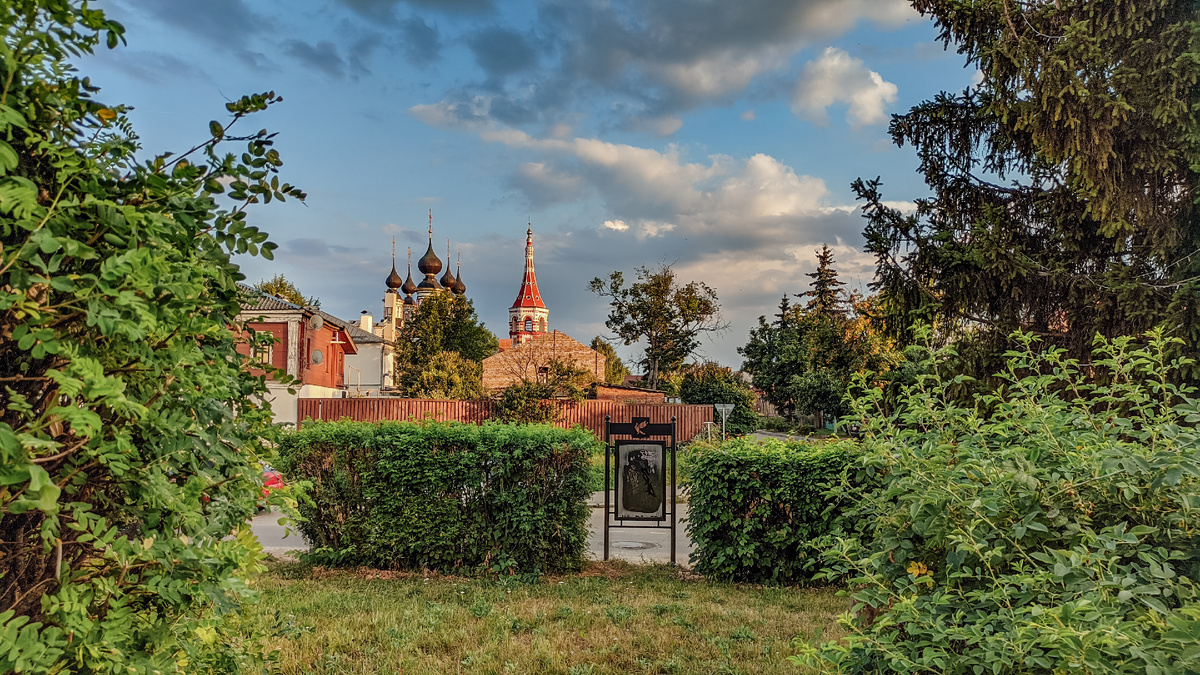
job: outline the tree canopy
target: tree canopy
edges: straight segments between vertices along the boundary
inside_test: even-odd
[[[274,458],[262,440],[270,425],[264,376],[251,376],[237,343],[263,339],[239,323],[241,276],[233,254],[270,256],[275,245],[247,219],[249,205],[305,195],[277,178],[282,162],[267,131],[235,135],[243,118],[282,99],[270,92],[228,102],[225,121],[213,120],[195,148],[138,162],[133,155],[140,147],[121,105],[98,101],[97,90],[66,58],[122,43],[124,27],[77,0],[11,0],[0,4],[0,270],[0,385],[4,402],[0,423],[0,673],[240,672],[255,670],[252,641],[222,620],[249,591],[243,578],[261,568],[248,521],[262,495],[260,461]],[[240,155],[219,153],[224,143],[237,143]]]
[[[481,364],[464,358],[456,352],[446,351],[434,355],[418,369],[407,369],[401,373],[399,384],[405,396],[413,398],[470,400],[483,397]]]
[[[604,379],[606,383],[618,385],[623,384],[625,376],[629,374],[629,370],[616,352],[614,347],[600,336],[596,336],[590,344],[591,347],[606,357]]]
[[[875,288],[883,295],[893,334],[901,338],[915,317],[925,319],[949,338],[971,338],[977,358],[972,370],[986,375],[1009,344],[1006,336],[1019,328],[1068,349],[1072,357],[1086,358],[1094,335],[1135,335],[1162,321],[1194,352],[1200,337],[1197,291],[1200,287],[1200,229],[1194,204],[1200,158],[1197,97],[1200,61],[1195,58],[1198,10],[1192,0],[1062,0],[1052,3],[916,0],[913,6],[935,19],[945,45],[954,47],[982,73],[982,83],[960,94],[943,93],[893,120],[889,133],[897,145],[912,144],[931,194],[910,214],[885,205],[879,179],[854,183],[868,220],[865,237],[879,264]]]
[[[252,285],[255,290],[281,298],[298,306],[320,308],[321,302],[319,297],[315,296],[306,297],[293,282],[280,273],[275,275],[269,280],[262,280]]]
[[[679,396],[684,404],[734,404],[734,408],[725,418],[725,430],[727,434],[740,435],[754,432],[758,428],[759,416],[756,411],[756,397],[748,384],[728,367],[723,367],[715,363],[710,362],[687,368],[682,377],[679,388]],[[714,421],[719,423],[721,419],[720,413],[714,412]]]
[[[610,312],[605,324],[626,346],[640,342],[644,343],[642,364],[648,375],[650,388],[657,389],[661,372],[677,369],[699,345],[699,336],[724,330],[728,326],[720,320],[720,309],[716,292],[702,282],[695,281],[680,285],[670,265],[664,264],[654,270],[643,267],[637,268],[637,280],[626,287],[623,273],[615,270],[607,280],[598,277],[589,282],[589,290],[610,301]]]
[[[396,370],[401,391],[407,396],[424,397],[421,392],[436,389],[440,391],[447,382],[446,377],[457,380],[468,378],[472,372],[479,378],[479,368],[465,368],[452,357],[439,356],[447,352],[452,352],[462,359],[477,364],[497,352],[498,344],[496,337],[480,323],[471,300],[448,293],[439,293],[427,297],[417,308],[412,317],[405,322],[396,341]],[[450,387],[458,391],[476,392],[475,388]],[[427,384],[434,381],[441,383],[431,389]]]
[[[742,370],[752,375],[754,386],[764,391],[766,399],[786,418],[822,413],[837,416],[843,413],[842,397],[853,375],[865,371],[884,372],[889,370],[901,360],[891,341],[881,334],[876,317],[878,313],[878,299],[845,294],[827,247],[818,253],[818,271],[808,275],[814,279],[812,289],[796,297],[811,299],[805,306],[793,305],[785,295],[773,322],[759,316],[757,326],[751,330],[747,342],[737,350],[744,358]]]

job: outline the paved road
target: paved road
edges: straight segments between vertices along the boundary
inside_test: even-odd
[[[621,559],[633,562],[660,563],[669,562],[670,546],[670,529],[612,528],[610,532],[610,559]],[[265,512],[252,519],[252,528],[266,552],[279,557],[287,556],[291,551],[308,549],[298,532],[288,533],[286,529],[278,524],[279,513]],[[592,508],[589,523],[589,557],[598,560],[603,556],[603,508]],[[677,524],[677,563],[687,566],[692,547],[685,531],[683,520]],[[596,504],[603,504],[603,492],[594,494],[590,501]],[[687,504],[679,504],[680,519],[686,518],[688,511]]]

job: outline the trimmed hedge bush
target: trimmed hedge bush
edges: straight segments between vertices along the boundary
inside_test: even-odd
[[[772,440],[738,439],[713,447],[699,449],[690,457],[688,474],[690,479],[688,531],[694,547],[691,559],[697,572],[716,579],[790,584],[809,581],[817,571],[822,549],[830,542],[830,534],[841,530],[842,502],[828,500],[824,493],[831,487],[842,482],[857,453],[857,446],[849,442],[813,444]]]
[[[590,490],[589,454],[601,451],[601,443],[585,429],[565,430],[543,425],[518,426],[497,424],[316,422],[306,421],[302,429],[282,437],[280,470],[291,480],[312,482],[299,509],[306,520],[299,528],[319,561],[329,564],[456,572],[489,570],[508,573],[543,573],[579,570],[586,543],[587,500]]]

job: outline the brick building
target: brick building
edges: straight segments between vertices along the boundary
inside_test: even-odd
[[[523,379],[535,381],[548,374],[551,360],[575,366],[590,373],[595,381],[603,381],[607,357],[556,329],[512,345],[499,353],[485,359],[482,364],[482,377],[485,390],[494,391],[518,383]]]

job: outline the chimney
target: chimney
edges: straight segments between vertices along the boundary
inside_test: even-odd
[[[370,333],[373,331],[373,317],[369,314],[367,310],[363,310],[361,314],[359,326],[363,331]]]

